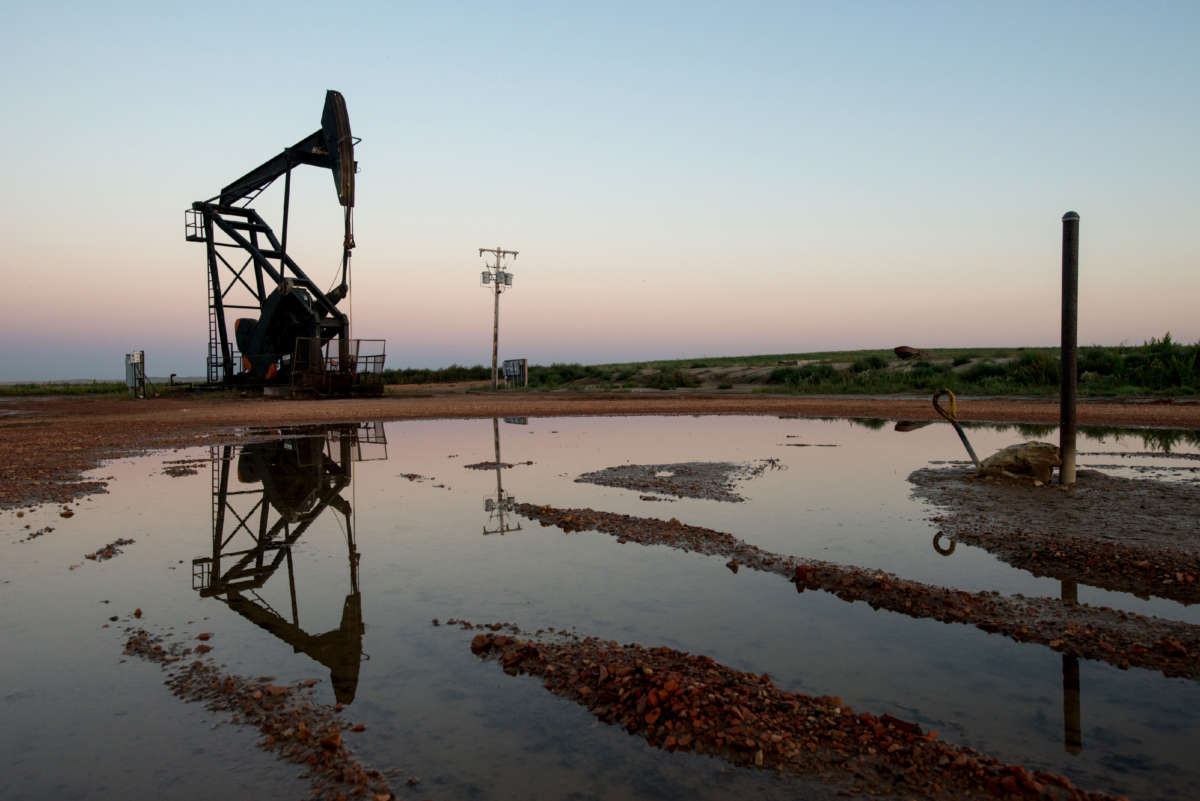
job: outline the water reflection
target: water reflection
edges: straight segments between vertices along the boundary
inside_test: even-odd
[[[1081,699],[1079,657],[1073,654],[1062,653],[1062,684],[1063,738],[1065,751],[1073,755],[1082,753]],[[1075,580],[1060,580],[1060,597],[1065,603],[1078,604],[1078,585]],[[942,556],[950,556],[955,550],[956,542],[946,537],[941,531],[933,537],[933,549]]]
[[[335,696],[340,704],[353,701],[357,689],[364,631],[361,596],[358,584],[359,553],[356,548],[354,510],[343,495],[352,483],[354,462],[387,459],[386,437],[381,423],[343,425],[329,429],[290,429],[280,440],[212,448],[212,556],[193,559],[193,587],[203,598],[217,598],[238,614],[329,668]],[[351,592],[344,599],[339,628],[312,635],[300,625],[292,547],[328,508],[340,515],[346,541]],[[286,564],[291,615],[278,612],[260,594],[260,589]],[[231,486],[231,470],[236,460],[236,485]]]
[[[84,543],[48,536],[6,550],[0,625],[7,744],[0,798],[173,796],[214,781],[237,797],[232,775],[286,778],[291,768],[259,764],[229,737],[196,739],[196,712],[174,712],[168,695],[146,692],[147,670],[116,663],[114,630],[99,628],[112,611],[146,608],[153,626],[173,626],[182,637],[210,628],[231,671],[247,676],[332,677],[339,699],[351,697],[368,734],[354,743],[379,768],[416,766],[443,798],[557,798],[567,786],[578,796],[609,801],[633,798],[833,798],[837,792],[743,770],[727,773],[710,757],[657,751],[611,727],[591,726],[579,709],[526,680],[501,686],[469,652],[471,634],[429,624],[449,616],[567,630],[688,651],[755,673],[768,672],[788,691],[840,696],[857,710],[906,718],[1009,763],[1068,775],[1076,785],[1145,799],[1200,798],[1200,766],[1192,754],[1200,736],[1200,682],[1068,655],[964,625],[946,625],[794,588],[764,573],[726,571],[722,559],[573,536],[532,524],[518,538],[480,537],[474,526],[514,525],[506,499],[678,520],[732,534],[764,550],[867,567],[954,589],[1045,597],[1060,595],[1060,580],[1033,576],[965,543],[947,559],[931,551],[930,509],[912,497],[906,477],[916,462],[964,454],[936,424],[902,434],[833,422],[758,417],[602,418],[529,420],[527,425],[450,420],[391,423],[389,441],[404,440],[404,469],[425,474],[406,483],[394,461],[353,464],[352,483],[344,484],[342,436],[309,431],[287,447],[321,453],[322,473],[299,478],[308,457],[262,449],[237,479],[243,448],[214,449],[211,490],[202,476],[161,476],[159,455],[103,468],[119,476],[79,522],[93,530],[88,550],[131,531],[138,542],[119,559],[67,572]],[[787,472],[764,471],[741,505],[682,498],[668,506],[572,480],[603,465],[718,460],[751,461],[776,455]],[[179,579],[177,560],[208,556],[210,574],[198,585],[227,603],[220,582],[242,558],[250,551],[239,614],[226,614]],[[1200,609],[1159,600],[1143,602],[1079,585],[1079,601],[1198,622]],[[287,554],[255,546],[266,504],[266,535],[290,509],[274,540],[288,538],[336,485],[335,496],[352,507],[349,532],[333,497]],[[498,460],[535,461],[494,475],[472,471],[438,487],[460,463],[447,456],[482,451]],[[970,430],[982,453],[1018,439],[1011,431]],[[258,616],[279,626],[280,640],[248,622],[256,592],[274,606]],[[326,635],[325,668],[292,651],[297,636],[312,654]],[[1111,451],[1142,452],[1141,435],[1129,431]],[[782,448],[786,435],[839,448]],[[1082,684],[1088,687],[1088,726],[1082,727]],[[280,558],[272,575],[250,575]],[[135,769],[146,764],[170,765],[166,772]],[[486,496],[503,514],[479,508]]]
[[[1200,431],[1188,429],[1135,429],[1110,426],[1090,426],[1079,426],[1078,433],[1081,439],[1102,443],[1112,440],[1118,443],[1127,438],[1139,440],[1147,451],[1158,454],[1171,454],[1182,446],[1200,446]],[[1045,440],[1058,430],[1055,424],[999,423],[972,421],[959,421],[965,429],[988,430],[1002,433],[1012,431],[1027,439]],[[902,433],[919,430],[935,422],[928,420],[899,420],[894,425],[893,430]],[[851,419],[847,421],[852,425],[873,430],[881,430],[888,421],[877,418]],[[837,418],[818,418],[831,421]]]
[[[1155,453],[1170,454],[1181,446],[1200,446],[1200,431],[1185,429],[1135,429],[1110,426],[1080,426],[1078,432],[1081,438],[1101,443],[1111,440],[1119,442],[1125,439],[1140,439],[1146,450]],[[987,429],[1000,432],[1013,430],[1026,437],[1044,439],[1057,431],[1057,426],[1052,424],[1007,424],[985,423],[962,423],[965,427]]]
[[[948,557],[954,553],[956,546],[956,542],[945,535],[943,531],[938,531],[934,536],[932,542],[932,546],[935,552],[944,557]]]
[[[496,495],[484,499],[484,510],[489,513],[489,517],[482,530],[482,535],[499,534],[522,530],[519,519],[513,515],[514,498],[504,491],[502,474],[504,466],[501,460],[500,431],[498,418],[492,417],[495,460],[496,484]],[[527,425],[527,418],[505,418],[505,423]]]
[[[1074,755],[1080,754],[1082,750],[1080,675],[1079,659],[1076,655],[1064,653],[1062,657],[1064,736],[1064,745],[1067,751]],[[1076,581],[1062,580],[1061,585],[1061,599],[1065,602],[1078,603],[1078,589]]]

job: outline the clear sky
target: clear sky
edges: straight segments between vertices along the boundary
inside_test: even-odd
[[[364,3],[40,3],[9,6],[0,35],[6,166],[0,218],[4,283],[0,380],[120,376],[125,351],[145,348],[150,374],[201,375],[207,340],[204,247],[184,240],[184,209],[319,127],[325,89],[344,93],[354,134],[360,136],[353,305],[355,336],[386,338],[392,367],[489,362],[492,297],[479,286],[480,246],[519,250],[513,289],[501,301],[501,357],[584,362],[908,345],[1054,345],[1058,341],[1061,215],[1070,208],[1081,213],[1080,343],[1135,344],[1170,331],[1177,340],[1200,341],[1200,64],[1200,2],[1125,3]],[[319,284],[332,281],[340,253],[340,210],[328,172],[303,167],[296,175],[290,253]],[[268,219],[278,219],[280,193],[275,189],[259,198]]]

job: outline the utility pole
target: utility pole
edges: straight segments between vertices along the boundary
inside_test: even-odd
[[[504,250],[498,246],[492,249],[478,248],[481,259],[486,252],[494,257],[493,264],[484,263],[485,268],[481,276],[481,285],[487,288],[490,283],[494,288],[494,315],[492,361],[492,389],[498,389],[498,373],[497,369],[498,347],[498,323],[499,301],[501,292],[512,286],[512,273],[504,270],[504,259],[510,257],[515,260],[518,255],[518,251]]]

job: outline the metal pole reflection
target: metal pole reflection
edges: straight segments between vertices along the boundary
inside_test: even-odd
[[[1080,676],[1078,657],[1072,654],[1062,654],[1064,742],[1065,749],[1073,755],[1081,753],[1082,749]],[[1061,597],[1064,602],[1078,603],[1078,590],[1076,582],[1063,580],[1061,584]]]

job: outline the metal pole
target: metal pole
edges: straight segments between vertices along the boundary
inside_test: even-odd
[[[344,211],[344,236],[341,284],[345,289],[348,300],[349,314],[345,314],[339,333],[339,369],[343,374],[354,373],[357,369],[357,363],[351,364],[351,329],[352,321],[351,316],[353,308],[352,289],[350,285],[351,278],[349,272],[351,257],[351,249],[355,246],[352,225],[352,206],[347,206]]]
[[[498,321],[499,299],[501,291],[501,271],[498,265],[495,274],[493,342],[492,361],[492,387],[494,390],[498,388],[498,374],[497,370],[498,348]],[[499,256],[497,256],[497,264],[499,264]]]
[[[1078,257],[1079,215],[1072,210],[1063,215],[1062,250],[1062,296],[1061,351],[1060,434],[1060,451],[1062,463],[1060,470],[1060,484],[1071,485],[1076,482],[1076,416],[1077,394],[1077,331],[1078,309]]]
[[[285,183],[282,220],[282,231],[279,261],[280,259],[280,267],[279,272],[281,276],[285,275],[287,258],[286,257],[290,204],[291,162],[290,164],[290,153],[285,174]]]

